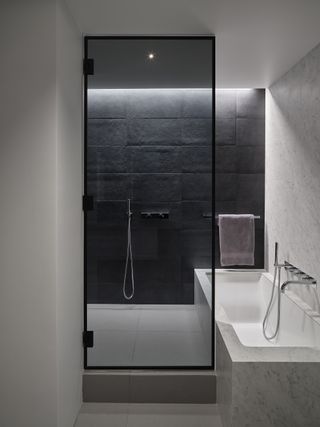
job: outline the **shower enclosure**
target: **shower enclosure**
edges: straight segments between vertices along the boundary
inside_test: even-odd
[[[85,37],[84,81],[85,121],[84,197],[85,232],[84,237],[85,273],[84,339],[86,368],[208,368],[212,366],[214,327],[209,340],[202,330],[199,309],[194,294],[194,268],[213,268],[212,214],[214,207],[212,166],[214,154],[214,39],[209,37]]]

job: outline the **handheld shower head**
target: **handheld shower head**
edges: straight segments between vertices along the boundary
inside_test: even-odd
[[[278,264],[278,242],[275,242],[274,262],[274,266],[277,266]]]
[[[126,199],[128,200],[128,208],[127,215],[129,219],[132,215],[133,213],[131,210],[131,200],[130,198]]]

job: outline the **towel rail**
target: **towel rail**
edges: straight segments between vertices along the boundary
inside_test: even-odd
[[[261,219],[261,216],[259,215],[254,215],[254,219],[257,220],[257,219]],[[218,219],[219,217],[219,215],[217,215],[216,214],[215,219]]]
[[[215,219],[216,225],[219,226],[219,221],[218,223],[219,216],[217,215],[216,214]],[[254,215],[254,220],[260,220],[261,218],[261,216],[259,215]]]
[[[203,212],[202,215],[202,217],[208,219],[212,218],[212,213],[210,212]],[[261,218],[261,216],[259,215],[254,215],[254,219],[256,220],[260,220]],[[217,221],[219,219],[219,215],[215,215],[215,220]]]

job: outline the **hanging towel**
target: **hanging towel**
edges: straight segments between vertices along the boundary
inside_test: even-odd
[[[236,215],[226,214],[222,214],[218,216],[220,251],[220,256],[221,266],[247,265],[250,266],[254,265],[255,233],[254,215],[248,214]]]

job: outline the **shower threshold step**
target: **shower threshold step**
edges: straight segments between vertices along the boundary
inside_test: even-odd
[[[109,370],[89,371],[84,371],[83,378],[83,402],[110,402],[119,403],[124,402],[135,403],[216,403],[216,373],[212,370],[169,371],[163,370],[127,370],[123,371]]]

